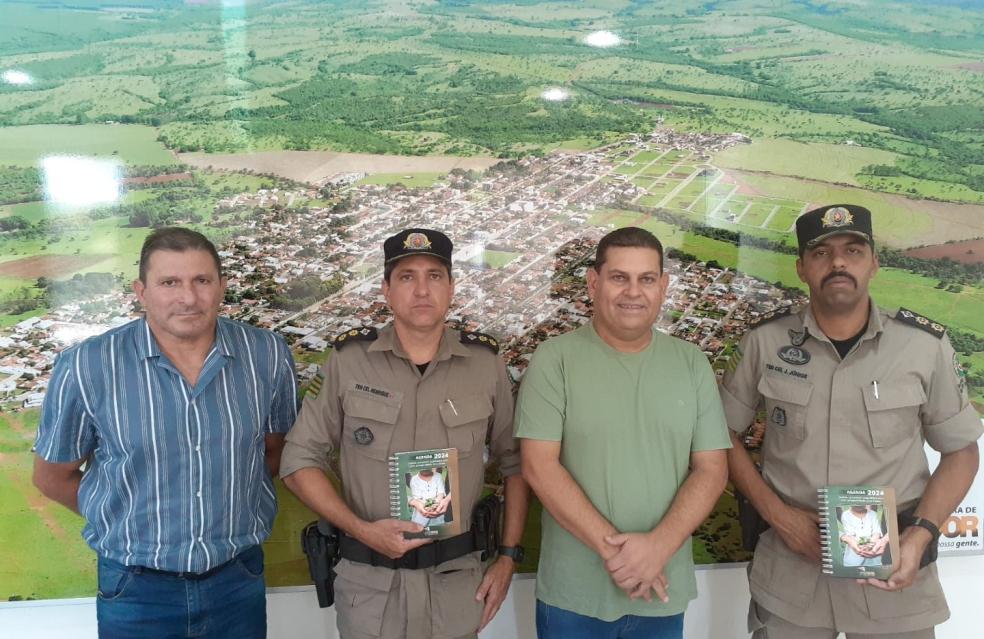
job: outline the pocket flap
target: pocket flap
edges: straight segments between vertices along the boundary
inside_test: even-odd
[[[459,398],[450,398],[441,403],[439,409],[442,419],[447,427],[452,428],[466,424],[481,421],[486,423],[493,410],[491,399],[487,396],[473,395]]]
[[[875,396],[875,383],[866,384],[863,388],[864,402],[868,411],[873,412],[922,405],[926,400],[926,395],[922,385],[914,381],[899,382],[888,381],[877,385],[878,397]]]
[[[760,380],[757,388],[762,395],[776,401],[786,402],[806,407],[810,399],[813,389],[813,383],[793,380],[771,375],[764,375]]]
[[[359,391],[348,390],[345,394],[343,400],[343,409],[346,415],[359,418],[368,419],[388,424],[393,424],[397,421],[401,404],[400,398],[385,398],[370,396]]]

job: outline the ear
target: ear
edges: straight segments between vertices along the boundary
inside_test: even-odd
[[[133,290],[137,297],[142,306],[144,303],[144,295],[146,287],[144,283],[140,279],[135,279],[132,283]]]
[[[221,306],[222,303],[224,303],[226,290],[227,290],[228,278],[225,276],[220,276],[220,289],[221,293],[219,305]]]
[[[797,274],[800,281],[806,283],[806,280],[804,276],[804,268],[802,258],[797,258],[795,263],[796,269]]]
[[[600,276],[594,266],[589,266],[587,269],[586,278],[589,295],[593,300],[597,289],[598,281]]]

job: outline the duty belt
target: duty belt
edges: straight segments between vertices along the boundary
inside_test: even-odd
[[[415,548],[397,559],[393,559],[377,552],[353,537],[343,533],[340,538],[340,556],[354,562],[392,569],[425,569],[479,550],[488,550],[483,543],[480,547],[473,534],[469,531],[455,536],[440,540]]]
[[[473,508],[471,520],[471,529],[467,532],[418,547],[410,551],[398,559],[392,559],[377,552],[353,537],[343,532],[339,535],[339,553],[341,557],[354,562],[392,569],[425,569],[476,551],[482,551],[482,561],[487,559],[498,549],[501,503],[495,494],[490,494],[478,501]]]

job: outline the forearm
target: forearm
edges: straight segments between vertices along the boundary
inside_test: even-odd
[[[916,516],[927,519],[935,524],[940,525],[945,521],[964,498],[972,483],[977,472],[979,463],[979,445],[975,442],[970,445],[955,452],[943,454],[937,468],[930,478],[915,512]],[[929,541],[928,533],[925,541]]]
[[[543,505],[559,524],[583,543],[605,559],[615,551],[605,541],[605,537],[617,534],[619,531],[603,516],[599,513],[567,470],[556,459],[529,461],[524,456],[523,463],[523,475]]]
[[[652,532],[663,541],[669,543],[674,551],[678,550],[710,513],[726,486],[728,474],[727,467],[727,457],[724,450],[702,452],[702,463],[695,465],[675,496],[670,508]]]
[[[504,479],[504,513],[503,522],[502,545],[511,547],[520,544],[527,516],[530,497],[529,486],[520,474],[515,474]]]
[[[275,434],[269,433],[265,435],[264,442],[265,448],[264,452],[265,464],[271,477],[276,477],[279,471],[281,457],[285,441],[283,434]]]
[[[727,453],[729,476],[735,487],[752,505],[756,510],[770,525],[774,525],[774,519],[776,514],[785,504],[773,490],[764,480],[756,467],[739,436],[734,431],[729,431],[733,446]]]
[[[301,469],[283,478],[284,483],[304,504],[318,515],[355,538],[364,541],[365,529],[368,522],[358,517],[349,507],[341,497],[330,479],[318,468],[309,467]]]
[[[34,458],[33,480],[34,486],[46,497],[64,506],[75,513],[80,514],[78,502],[79,489],[83,474],[81,466],[85,460],[68,463],[54,463],[46,462],[38,456]]]

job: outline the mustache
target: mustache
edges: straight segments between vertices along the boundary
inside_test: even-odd
[[[858,284],[857,280],[850,274],[846,272],[839,271],[835,271],[825,276],[821,282],[821,286],[825,285],[829,281],[834,278],[839,277],[844,277],[849,279],[856,287]]]

